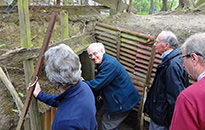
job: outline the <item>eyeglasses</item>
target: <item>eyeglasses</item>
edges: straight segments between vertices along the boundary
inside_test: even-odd
[[[97,55],[99,51],[95,52],[92,54],[87,55],[90,57],[88,58],[92,58],[92,57]]]
[[[182,58],[187,57],[187,58],[192,56],[190,55],[192,54],[189,54],[182,56]],[[197,52],[196,54],[195,52],[196,55],[201,56],[203,55]]]
[[[159,44],[161,42],[156,40],[155,39],[155,44]]]
[[[182,58],[186,57],[190,57],[190,54],[189,54],[182,56]]]

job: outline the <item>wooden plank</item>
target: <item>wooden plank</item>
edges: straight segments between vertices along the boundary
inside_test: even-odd
[[[64,5],[66,6],[48,5],[50,6],[41,6],[39,9],[39,6],[29,6],[29,10],[32,10],[34,13],[35,11],[40,13],[42,12],[43,14],[45,10],[49,12],[53,11],[54,10],[65,10],[67,11],[69,15],[91,15],[98,14],[102,11],[108,10],[111,9],[106,6],[68,6]],[[8,7],[6,6],[0,6],[1,11],[2,10],[4,10]],[[17,12],[17,6],[13,8],[12,13],[13,11]]]
[[[37,47],[39,48],[32,48],[28,49],[24,48],[19,48],[15,50],[8,51],[8,52],[0,56],[0,66],[14,66],[17,64],[15,63],[23,62],[24,60],[36,58],[39,54],[41,48]],[[59,42],[53,44],[48,47],[51,47],[62,43],[67,45],[71,47],[74,51],[76,53],[79,55],[80,54],[84,51],[85,51],[89,44],[95,41],[92,36],[88,35],[84,34],[86,35],[76,36],[78,37],[69,38]]]
[[[70,34],[69,35],[70,30],[69,32],[68,18],[68,12],[66,11],[61,11],[60,14],[60,21],[61,27],[60,25],[61,29],[61,38],[62,40],[68,38]]]
[[[118,2],[118,0],[92,0],[94,1],[108,7],[112,9],[113,9],[117,10]]]

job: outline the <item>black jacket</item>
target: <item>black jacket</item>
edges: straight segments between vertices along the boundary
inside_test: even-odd
[[[158,65],[156,75],[150,90],[148,93],[144,108],[144,112],[148,114],[150,117],[156,124],[169,127],[170,126],[173,113],[175,104],[177,97],[184,88],[188,87],[189,83],[188,79],[188,75],[184,68],[183,67],[183,61],[181,58],[181,54],[179,50],[180,49],[176,49],[166,56],[162,62]]]

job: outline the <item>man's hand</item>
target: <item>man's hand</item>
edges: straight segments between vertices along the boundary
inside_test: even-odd
[[[37,81],[34,92],[33,93],[33,94],[36,98],[37,96],[40,92],[41,90],[40,85]]]

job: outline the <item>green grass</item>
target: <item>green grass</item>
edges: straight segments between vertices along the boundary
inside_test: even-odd
[[[148,15],[150,13],[148,12],[137,12],[138,15]]]

